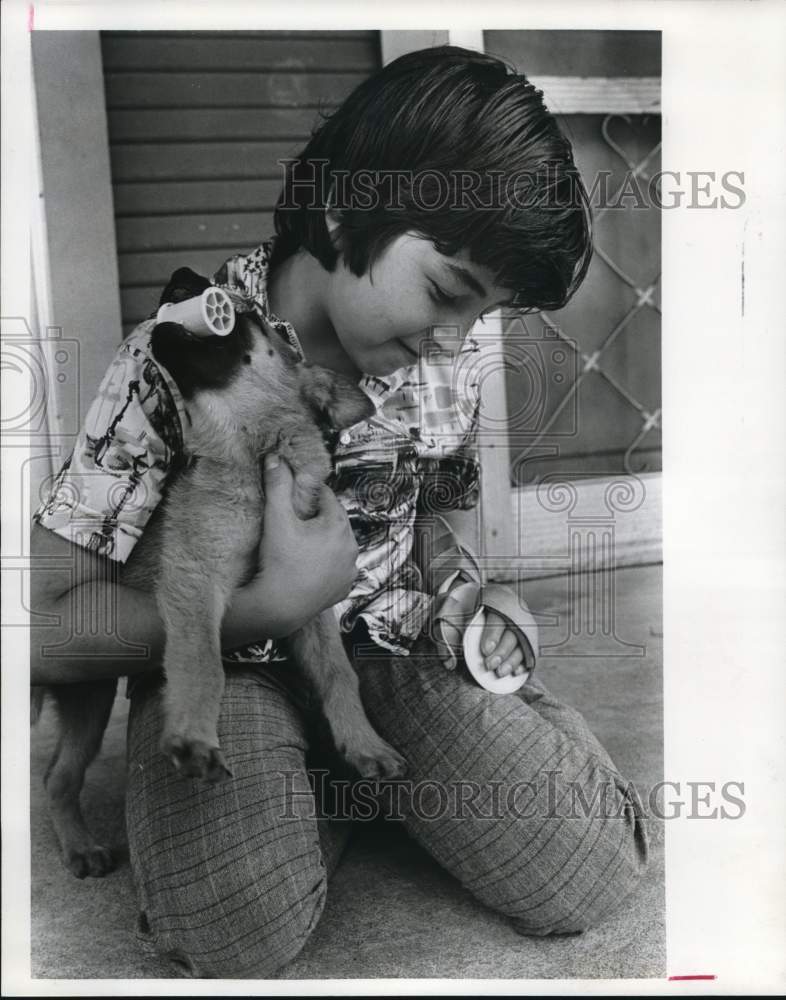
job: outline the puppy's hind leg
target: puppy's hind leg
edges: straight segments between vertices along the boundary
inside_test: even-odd
[[[317,699],[329,727],[336,749],[353,768],[363,777],[372,779],[402,777],[406,770],[406,760],[376,733],[367,717],[361,701],[357,676],[345,652],[333,611],[328,609],[291,636],[289,641],[297,664]]]
[[[60,844],[65,865],[78,878],[89,876],[101,877],[114,869],[114,862],[109,851],[95,842],[84,821],[79,800],[87,768],[98,753],[114,701],[118,681],[112,680],[62,685],[49,688],[55,702],[59,724],[58,744],[48,767],[44,781],[50,815]]]

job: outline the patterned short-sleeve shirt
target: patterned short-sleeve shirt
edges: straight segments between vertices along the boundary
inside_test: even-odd
[[[345,632],[361,617],[375,643],[404,656],[426,623],[432,601],[411,558],[416,515],[472,507],[478,500],[479,470],[475,446],[479,401],[472,357],[481,349],[472,337],[456,342],[454,349],[440,336],[441,349],[386,377],[363,376],[358,384],[376,405],[375,414],[341,433],[334,452],[331,485],[346,510],[359,546],[358,575],[349,596],[334,609]],[[166,490],[167,480],[184,456],[182,430],[185,404],[174,380],[152,357],[150,342],[154,318],[141,323],[120,346],[100,386],[74,447],[33,519],[66,538],[121,563],[127,559]],[[272,239],[249,254],[229,258],[212,279],[229,293],[237,309],[256,311],[303,357],[294,327],[271,312],[267,294],[267,275],[273,248]],[[279,644],[262,636],[257,644],[224,653],[230,661],[263,662],[285,656]]]

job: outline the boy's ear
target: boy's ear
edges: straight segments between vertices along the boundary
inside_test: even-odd
[[[334,206],[335,186],[332,185],[327,197],[327,204],[325,210],[325,223],[329,237],[335,246],[340,246],[341,236],[341,213],[339,209]]]
[[[328,205],[325,210],[325,221],[329,236],[335,241],[339,233],[341,225],[341,216],[339,210]]]
[[[375,412],[375,404],[349,378],[320,366],[303,364],[300,370],[302,396],[315,413],[319,423],[326,424],[333,430],[341,430],[369,417]]]

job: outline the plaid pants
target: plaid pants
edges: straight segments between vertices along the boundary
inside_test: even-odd
[[[482,903],[509,917],[519,932],[540,935],[581,931],[601,921],[633,888],[646,864],[647,842],[640,801],[576,711],[556,701],[534,677],[516,695],[490,695],[458,671],[446,671],[423,636],[407,658],[363,652],[356,661],[364,704],[375,729],[404,755],[409,767],[395,805],[408,833]],[[157,949],[196,977],[271,978],[299,952],[322,914],[328,882],[350,832],[350,822],[321,817],[309,781],[309,730],[286,663],[257,668],[228,670],[219,728],[221,746],[235,777],[211,788],[178,775],[158,749],[162,720],[158,687],[140,684],[133,695],[129,720],[127,818],[131,859],[146,931]]]

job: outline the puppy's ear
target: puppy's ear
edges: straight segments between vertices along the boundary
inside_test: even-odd
[[[201,295],[206,288],[210,287],[211,283],[208,279],[198,274],[188,267],[183,267],[176,270],[172,275],[159,300],[159,306],[168,303],[177,303]]]
[[[369,417],[376,411],[372,401],[348,377],[316,365],[303,364],[300,370],[302,396],[314,411],[320,423],[326,423],[332,430],[341,430]]]

